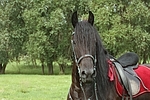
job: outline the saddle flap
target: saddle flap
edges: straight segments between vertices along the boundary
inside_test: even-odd
[[[113,62],[118,73],[118,76],[124,88],[127,92],[131,99],[132,98],[131,95],[132,97],[132,92],[130,83],[129,82],[128,77],[126,75],[124,70],[121,65],[117,62]]]
[[[140,80],[139,80],[137,75],[131,66],[130,68],[126,67],[128,68],[124,68],[117,62],[113,62],[117,70],[119,78],[121,82],[121,83],[124,87],[130,96],[131,93],[132,96],[137,94],[140,90]]]
[[[140,80],[136,77],[130,74],[126,71],[125,70],[125,75],[126,75],[129,81],[130,86],[131,84],[132,95],[136,95],[140,90]]]

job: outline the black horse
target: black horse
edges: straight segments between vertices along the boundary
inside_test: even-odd
[[[67,100],[124,100],[122,96],[118,94],[116,88],[116,84],[117,84],[115,80],[119,80],[120,79],[114,76],[116,76],[120,73],[115,70],[117,69],[113,67],[116,65],[112,61],[116,59],[111,60],[112,58],[105,49],[101,41],[101,39],[97,31],[93,25],[94,23],[94,17],[93,13],[89,10],[89,16],[88,20],[78,22],[78,19],[77,12],[74,12],[72,16],[72,24],[75,30],[74,31],[72,35],[72,40],[71,40],[73,51],[74,61],[72,69],[72,82],[68,95]],[[133,100],[150,100],[150,92],[144,92],[144,93],[134,97]],[[110,66],[112,66],[112,73],[114,70],[115,75],[113,73],[113,79],[110,80],[108,73],[110,72]],[[130,100],[132,100],[132,99],[128,93],[127,89],[125,89],[125,94],[127,94],[126,98],[130,98]],[[121,59],[120,61],[123,59],[119,58]]]

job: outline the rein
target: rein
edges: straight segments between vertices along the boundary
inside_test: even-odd
[[[83,93],[84,97],[85,100],[89,100],[91,99],[87,99],[86,96],[82,83],[81,71],[80,69],[79,62],[80,64],[81,60],[83,60],[83,59],[88,57],[92,59],[94,63],[94,67],[93,68],[95,75],[93,76],[94,84],[94,90],[95,94],[96,98],[95,96],[96,100],[98,100],[97,91],[97,85],[95,77],[96,79],[96,61],[97,63],[96,54],[94,58],[91,54],[87,54],[83,55],[78,59],[77,59],[74,47],[74,42],[75,41],[71,40],[72,48],[75,62],[78,70],[79,78],[80,86]],[[69,92],[69,96],[71,100],[73,100],[71,95]],[[71,34],[73,35],[76,33],[74,32]]]

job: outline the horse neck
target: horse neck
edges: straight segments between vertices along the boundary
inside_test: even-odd
[[[110,81],[108,77],[109,66],[107,60],[109,59],[109,55],[106,53],[100,53],[99,51],[97,58],[97,75],[96,79],[97,87],[98,95],[97,93],[99,100],[115,100],[117,99],[113,99],[111,98],[116,98],[117,94],[116,93],[115,86],[114,82],[110,82]]]

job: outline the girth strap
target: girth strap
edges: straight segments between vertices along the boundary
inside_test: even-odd
[[[124,88],[127,92],[128,94],[127,95],[129,96],[130,100],[132,100],[132,92],[130,83],[126,75],[125,74],[125,73],[121,65],[117,62],[113,61],[114,64],[116,69],[117,69],[117,70],[119,74],[119,76]],[[126,100],[128,98],[127,96]],[[124,98],[124,97],[123,96],[123,98]]]

